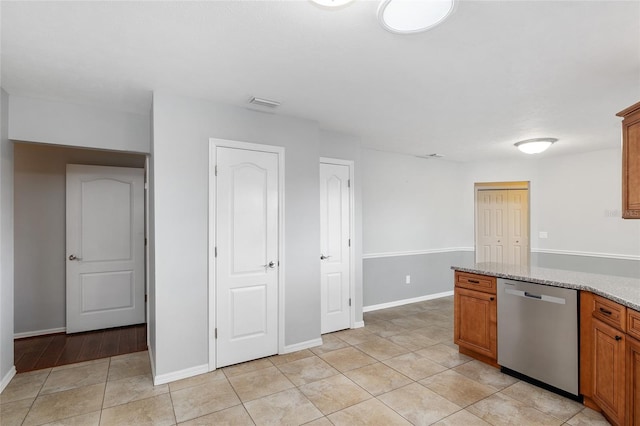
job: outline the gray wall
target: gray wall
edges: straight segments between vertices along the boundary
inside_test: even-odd
[[[369,258],[364,259],[364,307],[367,307],[422,297],[434,294],[453,291],[454,279],[451,265],[462,264],[473,260],[473,252],[463,251],[452,251],[448,252]],[[406,284],[406,275],[410,275],[411,284]]]
[[[285,159],[285,345],[291,345],[317,339],[320,335],[320,297],[318,252],[319,242],[319,164],[318,129],[315,122],[259,112],[155,92],[153,111],[153,199],[154,221],[152,235],[155,248],[155,288],[152,303],[156,313],[155,338],[151,343],[156,376],[202,366],[208,363],[208,201],[209,137],[281,146],[286,148]]]
[[[22,143],[15,143],[14,161],[15,263],[15,333],[30,333],[66,327],[65,288],[65,264],[66,172],[66,164],[78,164],[143,168],[145,160],[145,155]]]
[[[8,94],[0,88],[0,393],[15,373],[14,364],[13,341],[13,314],[14,310],[13,301],[14,297],[13,293],[14,285],[13,221],[13,144],[8,138]]]
[[[589,256],[570,255],[553,253],[532,252],[531,257],[531,265],[546,268],[553,268],[591,273],[629,277],[640,278],[640,260],[634,259],[624,259]]]
[[[530,181],[532,265],[640,277],[640,221],[620,219],[621,191],[620,149],[610,149],[558,157],[524,157],[516,161],[491,161],[456,163],[439,160],[422,160],[406,156],[363,149],[364,187],[363,205],[364,243],[364,306],[395,302],[436,293],[447,285],[452,286],[452,275],[446,268],[456,262],[455,252],[460,251],[468,256],[474,245],[474,182]],[[404,285],[404,276],[415,270],[419,278],[414,287],[414,272],[411,285]],[[538,238],[541,231],[547,232],[548,238]]]

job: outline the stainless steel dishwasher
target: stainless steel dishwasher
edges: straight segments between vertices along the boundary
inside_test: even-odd
[[[504,372],[530,381],[534,383],[579,400],[579,357],[578,334],[578,299],[576,290],[505,279],[497,279],[498,353],[498,363]]]

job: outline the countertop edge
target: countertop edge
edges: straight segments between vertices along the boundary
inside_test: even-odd
[[[616,302],[622,305],[640,312],[640,305],[614,294],[592,286],[588,284],[581,284],[559,281],[537,278],[534,276],[530,276],[516,275],[482,269],[456,266],[451,266],[451,269],[457,271],[477,274],[521,281],[530,282],[538,284],[584,291],[588,291]]]

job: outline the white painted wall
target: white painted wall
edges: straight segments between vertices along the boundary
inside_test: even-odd
[[[423,159],[406,155],[362,149],[363,175],[363,199],[364,255],[445,249],[460,247],[464,240],[464,234],[459,227],[465,212],[460,209],[463,205],[461,196],[463,180],[460,173],[461,164],[439,159]]]
[[[351,237],[353,245],[355,243],[355,279],[354,283],[356,297],[355,304],[355,319],[356,323],[362,321],[363,293],[363,278],[362,259],[363,237],[362,218],[363,214],[362,207],[362,168],[361,149],[359,138],[342,134],[327,130],[320,130],[319,134],[320,142],[320,156],[337,159],[350,160],[354,161],[354,182],[352,182],[352,188],[354,191],[354,216],[355,228]]]
[[[455,247],[474,247],[474,182],[530,181],[531,215],[530,221],[532,250],[583,252],[607,255],[640,256],[640,221],[620,219],[621,199],[621,149],[610,149],[565,156],[545,158],[525,157],[518,161],[454,163],[440,160],[423,160],[418,158],[363,149],[364,257],[372,253],[397,252]],[[539,230],[548,232],[548,239],[538,239]]]
[[[156,377],[200,367],[208,363],[207,297],[208,287],[208,157],[210,137],[282,146],[286,149],[285,194],[285,345],[292,345],[317,339],[320,335],[320,296],[318,251],[319,243],[319,167],[318,128],[315,122],[259,112],[161,93],[154,93],[152,175],[154,220],[152,235],[155,252],[155,284],[152,303],[156,316],[151,346]]]
[[[15,259],[15,317],[14,330],[16,334],[44,332],[66,327],[65,294],[66,239],[65,228],[66,209],[65,200],[66,164],[78,164],[143,168],[145,160],[145,155],[88,149],[70,148],[52,145],[14,143],[14,150],[14,219]]]
[[[117,111],[86,105],[80,105],[16,96],[10,96],[9,107],[11,111],[9,118],[9,138],[12,140],[81,147],[85,147],[146,153],[150,152],[151,136],[150,116]]]
[[[8,138],[8,94],[0,88],[0,393],[6,386],[15,372],[14,364],[13,341],[14,312],[13,299],[14,278],[13,253],[13,144]]]
[[[467,164],[464,169],[466,173],[463,196],[465,213],[463,224],[465,231],[465,245],[473,246],[473,183],[486,181],[531,180],[531,246],[533,250],[542,250],[578,252],[606,255],[640,256],[640,221],[621,219],[621,153],[619,149],[608,149],[566,156],[537,159],[525,158],[521,161],[504,164],[497,162],[480,162]],[[548,231],[548,239],[539,239],[539,231]]]

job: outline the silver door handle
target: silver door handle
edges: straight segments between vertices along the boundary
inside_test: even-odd
[[[271,268],[271,269],[275,268],[275,263],[272,261],[271,261],[267,264],[262,266],[266,268]]]
[[[325,256],[322,254],[321,253],[320,259],[323,260],[330,258],[332,256]]]
[[[77,255],[72,254],[67,258],[71,261],[75,261],[74,260],[80,261],[82,259],[80,258],[75,256]]]

